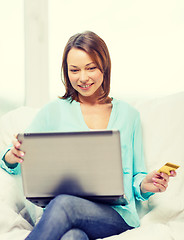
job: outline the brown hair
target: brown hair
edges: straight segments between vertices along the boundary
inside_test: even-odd
[[[76,34],[71,37],[70,38],[67,43],[64,50],[62,62],[62,76],[65,78],[61,80],[64,82],[65,89],[65,93],[63,97],[60,98],[62,99],[66,99],[71,98],[71,102],[72,101],[74,100],[79,101],[78,97],[78,93],[72,86],[69,79],[68,74],[68,70],[67,57],[69,52],[72,48],[76,48],[84,51],[88,54],[89,54],[92,59],[103,74],[103,81],[102,85],[103,93],[98,100],[102,101],[107,99],[110,91],[110,85],[111,65],[111,61],[108,49],[104,41],[96,34],[90,31],[86,31],[86,32]]]

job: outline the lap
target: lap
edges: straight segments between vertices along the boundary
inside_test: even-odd
[[[71,223],[72,228],[77,228],[83,230],[90,238],[94,239],[100,237],[106,237],[112,235],[118,234],[132,228],[126,224],[126,223],[120,215],[109,205],[95,202],[85,199],[73,196],[67,195],[60,195],[50,202],[50,203],[46,209],[52,209],[52,214],[59,214],[61,208],[65,210],[68,218]]]

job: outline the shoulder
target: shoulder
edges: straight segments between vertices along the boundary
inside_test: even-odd
[[[52,101],[43,106],[37,114],[33,120],[31,124],[26,130],[26,132],[41,132],[55,130],[56,125],[60,125],[62,121],[62,119],[66,118],[67,115],[68,117],[68,113],[70,108],[68,107],[70,103],[68,100],[58,99],[60,98],[57,99]]]
[[[59,115],[62,111],[64,114],[66,110],[67,111],[69,104],[70,106],[70,101],[61,99],[58,98],[58,99],[53,100],[46,104],[42,107],[40,109],[37,113],[35,117],[35,120],[40,121],[43,119],[50,119],[50,117]]]
[[[62,106],[67,106],[71,104],[69,100],[65,99],[58,98],[46,104],[43,108],[48,108],[61,105]]]
[[[136,109],[131,105],[125,101],[121,100],[120,100],[113,98],[113,103],[116,109],[117,112],[118,110],[118,114],[119,114],[125,117],[125,116],[129,118],[136,119],[140,117],[140,114],[138,110]]]
[[[116,121],[119,122],[123,129],[127,128],[125,129],[128,131],[127,129],[128,129],[133,133],[135,130],[136,129],[141,127],[141,123],[140,114],[138,110],[133,107],[133,106],[126,102],[122,100],[113,99],[115,109]]]
[[[69,100],[66,100],[58,98],[44,105],[40,110],[40,112],[50,112],[52,109],[52,111],[54,110],[58,110],[60,108],[65,109],[63,108],[70,106],[68,105],[72,105],[71,104]]]

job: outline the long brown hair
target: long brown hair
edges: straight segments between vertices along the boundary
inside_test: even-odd
[[[103,81],[102,85],[103,93],[99,98],[99,102],[107,99],[110,91],[110,85],[111,65],[111,61],[108,49],[105,42],[98,35],[93,32],[89,31],[84,32],[76,34],[71,37],[70,38],[67,43],[65,47],[63,55],[62,64],[61,74],[63,83],[65,87],[65,92],[64,96],[60,97],[62,99],[68,99],[79,101],[78,97],[78,93],[72,86],[69,79],[68,74],[68,70],[67,57],[69,52],[72,48],[76,48],[84,51],[88,54],[89,54],[92,59],[103,74]]]

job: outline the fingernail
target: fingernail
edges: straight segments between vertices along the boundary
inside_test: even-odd
[[[18,162],[22,163],[24,161],[22,159]]]
[[[152,183],[155,185],[157,185],[157,183],[155,182]]]
[[[24,155],[23,151],[21,154],[22,158]]]

